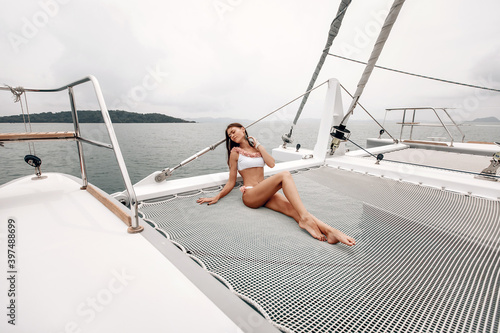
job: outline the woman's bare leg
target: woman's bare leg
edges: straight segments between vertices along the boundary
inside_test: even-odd
[[[321,234],[320,238],[316,237],[308,230],[311,234],[315,238],[322,240],[322,241],[327,240],[329,244],[334,244],[340,242],[350,246],[355,245],[355,241],[353,238],[346,235],[342,232],[328,225],[311,214]],[[277,192],[266,204],[266,207],[282,213],[295,219],[300,225],[298,213],[294,209],[287,199]]]
[[[301,200],[295,184],[290,172],[284,171],[265,179],[248,191],[243,198],[244,203],[249,207],[256,208],[263,206],[273,195],[281,189],[283,189],[284,195],[301,216],[309,214],[308,213]]]
[[[245,193],[243,197],[243,201],[248,207],[256,208],[264,206],[281,188],[286,198],[298,214],[298,221],[301,228],[305,229],[315,238],[320,239],[321,234],[311,214],[307,211],[300,198],[295,183],[289,171],[283,171],[264,180]]]
[[[322,233],[318,226],[313,224],[311,225],[301,224],[300,217],[297,212],[286,198],[279,193],[275,193],[272,198],[268,200],[268,201],[264,206],[268,208],[284,214],[288,216],[293,218],[299,225],[302,228],[309,232],[311,236],[321,241],[326,241],[327,237]]]

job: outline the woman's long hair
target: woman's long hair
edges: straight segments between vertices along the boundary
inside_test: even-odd
[[[227,164],[229,165],[231,150],[235,147],[239,147],[240,145],[229,138],[228,131],[229,128],[234,127],[242,128],[244,127],[242,124],[238,123],[232,123],[228,125],[225,131],[226,142],[227,156]],[[246,139],[248,140],[248,134],[245,128]]]

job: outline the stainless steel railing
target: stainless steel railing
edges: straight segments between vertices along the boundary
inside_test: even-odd
[[[437,110],[442,110],[460,133],[462,137],[460,142],[464,142],[465,136],[459,127],[447,111],[448,108],[421,107],[420,107],[404,107],[400,108],[392,108],[386,109],[386,112],[393,111],[403,111],[403,116],[401,124],[400,139],[399,137],[400,142],[402,139],[404,127],[409,126],[410,128],[410,140],[412,140],[414,127],[422,126],[427,127],[442,127],[447,133],[450,138],[450,146],[454,147],[453,146],[454,138],[450,131],[448,127],[438,114]],[[415,121],[416,115],[416,111],[420,111],[422,110],[432,110],[439,121],[440,124],[426,124],[420,123]],[[412,118],[410,122],[406,121],[406,111],[412,111]]]
[[[59,92],[68,90],[71,109],[79,157],[82,180],[82,188],[85,189],[88,185],[88,181],[82,142],[113,150],[129,197],[132,214],[131,224],[129,228],[129,232],[133,233],[141,231],[143,227],[139,225],[138,204],[135,192],[119,146],[118,142],[102,92],[97,79],[91,75],[79,80],[55,89],[35,89],[21,88],[25,92]],[[106,128],[108,133],[111,144],[104,143],[88,139],[82,137],[81,134],[76,105],[74,95],[73,88],[87,82],[91,82],[93,86],[104,122]],[[0,90],[11,90],[7,87],[0,87]]]

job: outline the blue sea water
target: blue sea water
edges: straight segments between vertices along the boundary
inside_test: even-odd
[[[173,167],[190,156],[224,138],[225,123],[168,123],[164,124],[113,124],[132,182],[136,183],[153,172],[168,167]],[[0,147],[0,185],[17,178],[34,173],[34,168],[23,162],[26,154],[34,153],[42,159],[42,172],[60,172],[80,177],[80,166],[78,158],[76,143],[72,141],[53,141],[49,142],[36,142],[34,148],[25,143],[5,143],[5,147]],[[89,181],[109,193],[119,192],[125,188],[113,151],[84,143],[84,150]],[[182,178],[227,170],[225,146],[222,144],[216,149],[204,155],[198,159],[175,171],[171,179]],[[269,151],[281,144],[281,135],[289,131],[290,123],[269,121],[259,123],[248,129],[249,134],[256,137]],[[495,123],[460,126],[466,141],[500,141],[500,124]],[[299,142],[303,148],[313,148],[316,140],[319,121],[304,121],[296,126],[293,133],[294,145]],[[348,125],[351,132],[351,140],[364,147],[366,138],[378,136],[379,128],[374,122],[353,122]],[[82,133],[84,137],[101,142],[110,142],[103,124],[82,124]],[[73,131],[73,124],[35,123],[31,125],[34,132],[60,131]],[[414,138],[439,137],[448,137],[443,129],[431,128],[419,128],[414,131]],[[25,132],[24,124],[0,124],[0,133],[14,133]],[[399,138],[401,128],[394,124],[386,127],[394,137]],[[455,141],[461,141],[461,134],[454,129]],[[352,144],[348,143],[348,148],[357,149]],[[407,128],[404,136],[410,135]]]

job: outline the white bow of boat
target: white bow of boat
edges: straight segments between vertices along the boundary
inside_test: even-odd
[[[29,93],[68,91],[75,131],[39,133],[0,133],[0,147],[19,141],[76,141],[82,178],[45,171],[33,149],[24,159],[36,172],[0,186],[0,264],[5,276],[0,280],[1,332],[154,332],[427,332],[500,332],[500,184],[499,180],[500,148],[496,143],[466,142],[463,136],[456,141],[435,108],[412,107],[387,109],[403,111],[400,136],[369,138],[366,149],[351,141],[347,124],[404,1],[395,0],[349,108],[344,114],[340,82],[333,78],[321,84],[328,87],[315,147],[289,147],[293,128],[283,136],[284,144],[273,149],[276,167],[264,169],[266,177],[287,169],[291,172],[307,207],[320,219],[356,238],[355,247],[316,241],[285,215],[263,209],[250,209],[242,203],[240,191],[232,191],[217,206],[197,205],[194,198],[219,191],[228,179],[228,171],[180,179],[169,179],[173,171],[215,148],[221,141],[172,167],[157,171],[132,185],[97,79],[91,76],[55,89],[0,88],[14,93],[18,98]],[[108,195],[88,179],[83,148],[84,143],[114,151],[126,190]],[[111,144],[95,141],[81,135],[73,90],[87,82],[93,85]],[[412,129],[423,125],[414,116],[423,109],[432,110],[450,138],[414,138]],[[305,102],[333,38],[329,38],[316,72],[304,97]],[[342,1],[336,20],[341,20],[350,1]],[[346,150],[347,141],[359,146],[360,150]],[[411,120],[405,119],[406,112],[414,112]],[[410,137],[402,135],[409,126]],[[338,28],[334,19],[332,31]]]

